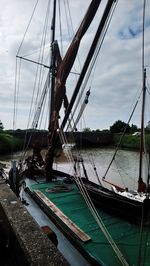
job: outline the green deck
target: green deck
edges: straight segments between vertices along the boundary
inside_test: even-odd
[[[50,183],[35,184],[30,187],[31,192],[34,192],[34,190],[39,190],[49,199],[71,220],[81,229],[87,234],[91,237],[91,240],[85,243],[84,243],[76,237],[75,240],[75,245],[79,247],[82,251],[90,255],[96,261],[101,265],[107,265],[114,266],[121,265],[121,263],[112,249],[110,245],[98,226],[90,212],[86,204],[75,185],[71,185],[72,189],[70,192],[56,192],[54,193],[46,192],[46,189],[54,187],[59,184],[62,184],[61,180],[56,182]],[[141,256],[141,262],[142,263],[138,264],[140,231],[140,227],[129,223],[114,216],[110,215],[99,209],[98,211],[106,227],[109,232],[125,258],[129,265],[140,265],[149,266],[150,264],[150,230],[145,228],[142,235]],[[61,220],[55,217],[55,218],[59,224],[67,234],[69,232],[68,228],[61,223]]]

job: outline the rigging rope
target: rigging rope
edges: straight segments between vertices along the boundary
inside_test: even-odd
[[[113,240],[107,229],[104,224],[95,207],[85,187],[81,178],[81,173],[79,169],[79,174],[75,173],[74,177],[78,187],[79,187],[81,193],[87,205],[96,221],[101,230],[104,234],[106,238],[110,244],[112,248],[116,254],[121,263],[125,266],[129,266],[129,264],[128,264],[120,250],[118,248],[116,244]],[[67,153],[69,161],[73,163],[74,160],[72,154],[70,150],[68,148]],[[62,130],[61,132],[61,128],[60,130],[61,136],[64,142],[66,138]],[[78,166],[79,168],[79,165]]]
[[[95,207],[87,191],[84,186],[82,179],[75,175],[75,179],[80,190],[84,198],[86,203],[90,210],[92,214],[100,228],[103,233],[110,244],[112,248],[116,254],[118,258],[122,264],[122,265],[127,266],[129,265],[125,259],[122,253],[121,252],[118,248],[116,244],[113,240],[107,229],[104,224]]]
[[[27,32],[29,28],[34,14],[38,3],[40,1],[38,0],[37,1],[35,5],[31,16],[27,27],[26,29],[22,40],[18,50],[17,55],[17,57],[20,51],[25,38]]]
[[[49,0],[47,8],[47,10],[44,24],[42,37],[39,56],[38,62],[43,62],[44,58],[44,54],[46,39],[47,30],[48,26],[49,16],[50,0]],[[40,107],[36,105],[38,105],[38,101],[40,90],[40,89],[42,82],[42,71],[43,67],[41,66],[37,66],[37,76],[39,71],[39,75],[37,87],[37,94],[35,100],[35,108],[34,113],[38,112],[38,107]],[[36,85],[36,80],[38,79],[35,79],[35,87]],[[31,107],[31,113],[32,111],[32,105]],[[30,118],[29,116],[29,120],[30,122]],[[38,122],[39,121],[35,122],[38,123]],[[42,104],[42,99],[41,102]],[[43,75],[44,77],[44,74]],[[48,75],[49,77],[49,74]],[[31,114],[30,115],[31,117]]]
[[[128,173],[128,172],[123,169],[118,162],[119,161],[114,160],[116,167],[121,178],[122,182],[124,186],[125,189],[126,185],[124,181],[125,176],[124,175],[122,179],[122,172],[132,181],[132,185],[133,183],[135,188],[135,178],[133,178],[133,174],[132,173],[132,178]],[[133,169],[133,173],[137,172],[136,171],[136,166],[135,164],[135,169]]]
[[[127,122],[125,127],[123,133],[120,138],[119,143],[118,143],[113,156],[105,173],[103,177],[103,181],[104,180],[113,162],[116,156],[118,150],[121,144],[126,131],[127,127],[130,122],[136,108],[140,98],[140,96],[139,96],[136,102],[132,112],[129,118],[128,122]]]
[[[60,35],[60,39],[61,49],[60,47],[62,58],[63,56],[63,47],[62,34],[61,20],[61,13],[60,0],[58,1],[58,5],[59,19],[60,17],[59,22],[59,27]]]
[[[128,264],[122,254],[113,240],[110,235],[102,221],[97,212],[87,192],[85,189],[82,181],[80,177],[80,180],[75,173],[75,179],[85,200],[88,206],[91,211],[92,214],[95,218],[102,231],[107,239],[111,245],[122,265],[128,265]],[[68,155],[70,159],[73,163],[72,157],[69,153],[69,151],[68,150]]]
[[[85,99],[84,100],[82,104],[77,117],[74,123],[74,125],[72,129],[74,131],[75,130],[78,123],[83,113],[85,108],[88,103],[88,99],[90,95],[90,88],[86,93]]]
[[[89,157],[90,161],[95,173],[97,179],[99,184],[102,186],[102,184],[98,175],[97,169],[94,161],[93,158],[92,153]]]
[[[37,66],[36,73],[33,90],[31,99],[30,108],[27,125],[27,129],[28,129],[33,111],[33,107],[34,97],[35,99],[36,106],[38,101],[40,89],[44,75],[43,73],[42,75],[42,65],[40,68],[38,64]],[[46,40],[46,36],[48,27],[49,18],[50,0],[48,2],[48,4],[45,19],[43,28],[43,32],[41,40],[40,51],[38,58],[38,62],[43,62],[44,58],[44,52]],[[37,111],[35,106],[35,111],[34,119],[35,119],[32,124],[33,128],[36,128],[38,123],[39,117],[40,119],[40,114],[42,110],[42,104],[44,101],[44,97],[46,95],[46,92],[43,92],[44,96],[42,95],[40,101],[40,107],[38,104],[37,109]],[[31,135],[29,138],[28,143],[26,143],[27,137],[27,133],[26,131],[25,138],[23,149],[24,152],[23,157],[24,157],[29,146],[30,141],[32,136],[32,132]],[[35,6],[29,23],[18,51],[17,55],[18,55],[26,35],[27,31],[29,27],[38,2],[38,0]],[[37,93],[35,98],[35,94],[36,84],[37,86]],[[39,73],[38,83],[37,81],[37,77]],[[14,109],[14,114],[16,114],[15,107]],[[16,89],[15,89],[16,91],[18,90]]]
[[[78,97],[78,99],[75,106],[72,114],[73,117],[79,104],[81,98],[88,82],[89,78],[91,75],[91,73],[94,67],[95,64],[96,66],[96,62],[98,58],[98,55],[99,53],[103,42],[109,26],[113,15],[118,2],[118,0],[115,3],[115,4],[112,9],[108,17],[107,18],[105,25],[102,32],[102,37],[101,34],[97,44],[97,48],[96,48],[94,53],[93,58],[91,61],[89,68],[86,74],[84,82],[82,86],[81,91]],[[94,79],[94,74],[93,77]]]
[[[142,40],[142,77],[143,83],[144,85],[145,77],[145,70],[144,72],[145,66],[145,59],[144,61],[145,52],[144,48],[145,44],[145,12],[146,4],[146,0],[143,0],[143,22],[142,27],[143,25]],[[144,222],[144,207],[145,207],[143,203],[142,215],[141,224],[140,236],[139,243],[138,260],[138,266],[143,265],[144,265],[144,261],[142,264],[142,243]],[[146,242],[147,236],[145,239],[145,249],[144,253],[146,252],[147,240]],[[144,152],[146,152],[145,145],[145,138],[144,141]],[[149,184],[148,182],[149,177],[149,175],[147,178],[147,188]],[[150,218],[150,215],[148,215],[148,218]],[[143,85],[143,90],[145,89]],[[148,193],[148,197],[149,199],[149,195]],[[147,176],[149,174],[148,172]],[[145,262],[145,257],[144,260]],[[147,88],[146,89],[147,91]]]
[[[19,93],[20,77],[21,64],[21,60],[19,60],[19,69],[18,67],[18,63],[17,65],[18,60],[16,56],[16,60],[15,75],[15,84],[14,99],[14,106],[13,121],[13,130],[15,130],[16,126],[17,117],[17,113],[18,101]]]
[[[46,81],[43,89],[39,103],[37,107],[37,110],[36,110],[32,124],[32,128],[37,128],[38,123],[41,113],[41,111],[43,107],[46,97],[46,96],[48,92],[48,87],[49,73],[48,73]]]

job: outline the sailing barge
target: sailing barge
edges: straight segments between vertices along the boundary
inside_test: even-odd
[[[105,188],[101,184],[97,185],[88,180],[82,159],[79,161],[82,165],[85,176],[85,181],[77,175],[77,165],[74,165],[75,174],[73,183],[66,184],[65,173],[54,172],[53,167],[54,158],[58,141],[58,132],[64,140],[63,131],[68,119],[70,124],[70,118],[73,106],[82,83],[87,76],[86,75],[90,67],[94,64],[104,37],[117,2],[114,0],[108,0],[106,5],[96,33],[87,57],[70,101],[68,101],[66,94],[66,82],[75,60],[80,44],[82,38],[89,27],[98,9],[101,2],[100,0],[92,0],[85,16],[66,53],[62,60],[57,41],[55,39],[56,0],[54,0],[53,18],[52,22],[51,59],[51,63],[44,88],[33,124],[33,128],[37,128],[38,121],[46,93],[51,83],[51,101],[48,130],[49,128],[48,145],[45,161],[41,158],[40,149],[35,145],[33,155],[30,162],[30,169],[22,173],[26,179],[29,176],[25,175],[30,172],[30,178],[34,172],[32,164],[35,160],[44,171],[46,182],[39,182],[41,175],[36,175],[37,184],[29,185],[28,190],[29,194],[34,198],[46,213],[61,229],[81,252],[88,258],[92,265],[132,265],[139,264],[149,265],[150,257],[149,247],[150,239],[149,228],[144,226],[143,218],[146,218],[146,224],[149,224],[149,193],[144,194],[145,199],[141,202],[134,197],[134,205],[133,200],[120,193],[126,192],[124,191],[112,191]],[[107,208],[123,210],[126,215],[128,211],[131,216],[141,217],[141,227],[114,216],[102,211],[102,209],[95,207],[94,202]],[[65,117],[59,127],[59,115],[63,102],[65,107]],[[88,102],[90,91],[87,91],[85,99],[81,109],[82,112]],[[80,118],[81,111],[73,126],[74,131]],[[19,58],[31,61],[21,57],[17,56]],[[144,207],[144,217],[143,214],[143,205]],[[73,162],[75,160],[70,156]]]

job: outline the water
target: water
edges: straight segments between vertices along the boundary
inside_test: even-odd
[[[105,179],[106,180],[115,184],[122,187],[128,187],[132,189],[136,189],[137,185],[139,166],[139,153],[134,151],[121,150],[117,152],[115,160],[112,164]],[[104,177],[106,171],[114,153],[114,149],[106,148],[97,148],[76,150],[76,148],[72,150],[74,156],[78,155],[83,158],[89,179],[97,183],[98,182],[94,168],[95,167],[101,182],[107,187],[109,185],[102,181],[102,177]],[[74,168],[71,152],[67,150],[64,153],[58,156],[54,164],[55,168],[62,171],[73,174]],[[10,163],[12,159],[12,155],[5,155],[0,157],[0,162],[2,166],[4,166],[7,172],[10,167]],[[22,153],[18,152],[13,155],[13,159],[19,161],[21,154]],[[69,163],[65,155],[68,154],[69,158]],[[83,174],[82,166],[80,168],[81,174]],[[31,151],[29,151],[27,155],[31,155]],[[146,176],[146,171],[142,174]],[[43,150],[43,155],[45,152]]]
[[[137,184],[139,169],[139,153],[134,151],[121,150],[118,151],[114,161],[111,166],[106,176],[105,180],[124,188],[128,187],[132,189],[137,189]],[[95,167],[101,182],[104,186],[109,187],[107,183],[102,180],[111,161],[114,154],[114,149],[106,148],[96,148],[92,149],[83,149],[77,152],[84,160],[84,164],[87,170],[88,178],[98,184],[98,180],[95,173],[94,168]],[[67,163],[65,156],[60,156],[55,164],[56,168],[63,171],[73,173],[73,163]],[[75,150],[73,150],[73,154],[77,154]],[[82,168],[81,173],[83,174]]]

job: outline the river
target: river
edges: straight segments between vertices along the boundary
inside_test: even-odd
[[[106,180],[115,184],[122,187],[128,187],[132,189],[136,189],[137,185],[139,166],[139,155],[136,151],[119,150],[116,155],[115,160],[111,166],[109,170],[105,180]],[[95,172],[93,168],[96,167],[96,170],[101,181],[107,188],[107,183],[102,181],[102,177],[103,177],[106,171],[114,153],[114,149],[108,148],[97,148],[77,150],[76,148],[72,150],[74,155],[77,153],[84,159],[84,163],[86,167],[88,176],[90,180],[95,181],[93,182],[98,183],[98,181]],[[58,169],[68,173],[73,173],[73,165],[70,155],[70,161],[68,162],[65,155],[66,151],[62,155],[58,156],[54,164],[56,169]],[[12,155],[5,155],[0,157],[0,162],[7,172],[10,167],[10,163],[12,159]],[[22,153],[18,152],[13,155],[13,159],[19,161],[21,154]],[[31,151],[28,152],[31,154]],[[94,161],[94,166],[93,164]],[[82,168],[81,171],[82,173]]]

